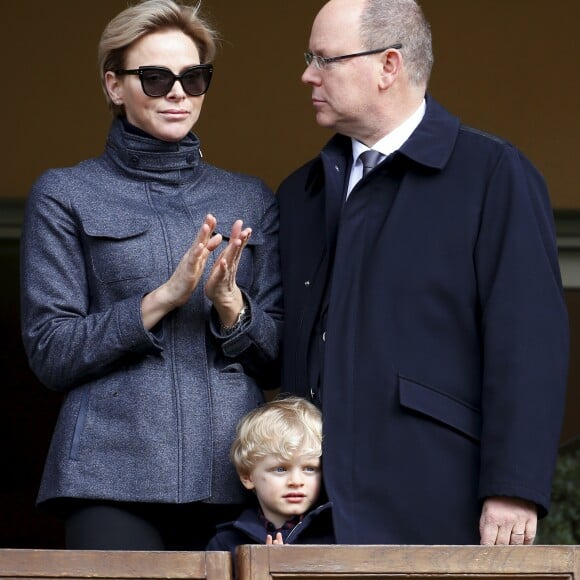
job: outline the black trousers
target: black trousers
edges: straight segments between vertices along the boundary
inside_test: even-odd
[[[209,539],[213,536],[217,524],[235,519],[241,510],[241,506],[206,504],[202,503],[180,504],[160,504],[132,503],[92,500],[75,500],[67,506],[65,518],[65,541],[67,549],[122,550],[204,550]]]

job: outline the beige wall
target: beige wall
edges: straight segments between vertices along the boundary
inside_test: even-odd
[[[422,4],[433,26],[436,61],[431,87],[432,94],[467,123],[504,136],[522,148],[546,175],[555,207],[580,209],[580,200],[575,169],[578,162],[580,126],[577,101],[580,91],[579,54],[575,41],[580,13],[580,2],[574,0],[422,0]],[[60,0],[54,1],[6,2],[0,46],[5,68],[1,92],[3,137],[1,198],[23,198],[39,173],[47,167],[69,165],[101,151],[109,120],[98,81],[95,48],[104,23],[127,5],[127,0]],[[209,161],[227,168],[260,175],[273,187],[299,163],[314,155],[331,134],[315,126],[308,90],[299,81],[303,68],[302,51],[307,47],[310,24],[323,0],[204,0],[204,7],[224,39],[211,88],[196,130],[202,139],[204,154]]]

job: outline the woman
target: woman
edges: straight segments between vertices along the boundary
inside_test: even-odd
[[[262,389],[276,387],[281,301],[277,240],[278,212],[274,194],[259,180],[221,170],[202,161],[199,139],[192,133],[210,82],[215,48],[214,34],[195,9],[169,0],[149,0],[123,11],[107,25],[99,44],[99,60],[104,91],[114,117],[103,155],[70,168],[50,170],[37,180],[29,196],[22,240],[22,289],[23,339],[32,370],[47,387],[65,392],[37,501],[65,516],[66,547],[81,549],[203,549],[217,522],[230,520],[244,498],[227,456],[238,419],[263,401]]]

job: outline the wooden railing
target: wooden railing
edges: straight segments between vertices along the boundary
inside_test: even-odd
[[[146,552],[102,551],[46,550],[7,550],[0,550],[0,578],[23,579],[86,579],[181,579],[204,580],[228,580],[233,578],[231,556],[229,552]]]
[[[580,552],[578,547],[564,546],[505,546],[499,547],[465,546],[243,546],[238,549],[237,566],[240,580],[267,580],[278,578],[287,580],[310,579],[322,580],[335,579],[350,580],[354,579],[455,580],[461,578],[472,580],[580,580]]]
[[[580,580],[580,546],[505,546],[501,547],[461,546],[252,546],[239,547],[236,559],[236,580],[354,580],[359,579],[378,580]],[[0,550],[0,578],[22,579],[145,579],[231,580],[233,576],[231,558],[229,552],[129,552],[42,550],[7,550]]]

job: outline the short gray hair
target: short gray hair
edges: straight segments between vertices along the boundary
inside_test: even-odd
[[[430,26],[416,0],[367,0],[361,15],[360,26],[360,34],[363,47],[370,50],[397,43],[401,43],[406,66],[411,82],[418,86],[427,86],[434,60],[432,45],[432,39]]]

